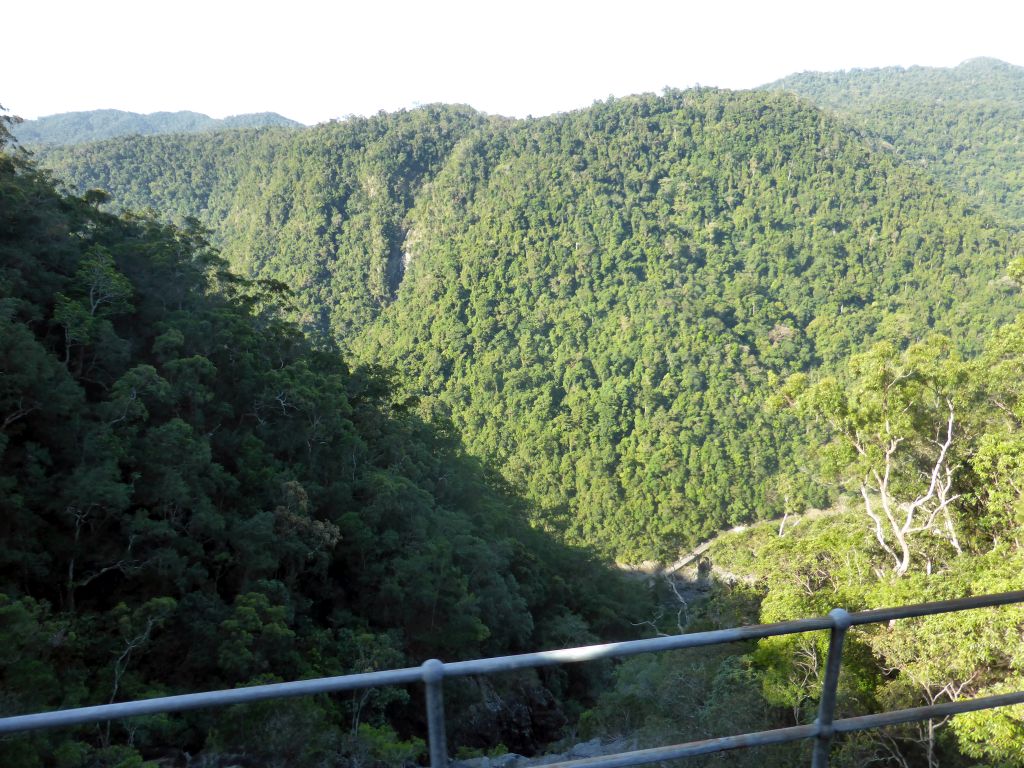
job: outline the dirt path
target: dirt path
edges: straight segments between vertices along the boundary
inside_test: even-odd
[[[651,561],[645,561],[637,565],[615,563],[619,569],[633,574],[645,576],[661,576],[668,577],[697,562],[710,549],[715,545],[724,534],[744,531],[748,526],[737,526],[732,529],[725,531],[702,543],[682,556],[671,564],[665,565]]]
[[[671,564],[665,565],[652,561],[646,561],[636,565],[617,563],[619,569],[638,576],[651,577],[670,577],[699,562],[702,556],[718,543],[724,537],[730,534],[739,533],[756,526],[774,526],[783,531],[796,526],[803,521],[815,519],[841,511],[837,509],[810,509],[800,515],[788,515],[785,519],[760,521],[749,525],[739,525],[719,533],[686,553]],[[720,578],[734,581],[741,580],[749,581],[750,579],[718,569],[711,562],[711,573]]]

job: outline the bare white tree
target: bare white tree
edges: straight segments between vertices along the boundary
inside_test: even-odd
[[[892,435],[890,420],[885,421],[886,438],[881,466],[871,467],[861,481],[860,488],[866,512],[872,522],[875,536],[882,549],[893,558],[897,575],[903,575],[909,570],[912,556],[910,542],[911,537],[918,533],[927,532],[946,538],[959,555],[962,551],[949,506],[960,497],[951,493],[955,468],[949,462],[949,452],[954,440],[955,410],[952,401],[947,400],[948,414],[944,437],[939,436],[930,442],[937,448],[934,463],[926,476],[928,483],[922,493],[912,499],[898,500],[892,488],[894,458],[905,438]],[[858,437],[854,435],[852,442],[855,449],[862,457],[868,458],[868,450]],[[895,539],[896,549],[888,543],[888,535]],[[877,498],[881,514],[875,508],[873,498]]]

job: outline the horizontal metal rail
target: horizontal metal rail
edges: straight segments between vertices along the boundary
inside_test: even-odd
[[[544,768],[617,768],[683,758],[742,748],[765,746],[815,738],[819,736],[818,724],[806,725],[691,742],[685,744],[640,750],[590,758],[547,764]],[[895,711],[837,720],[832,725],[834,733],[845,733],[884,727],[956,714],[1024,703],[1024,692],[1019,692],[969,700]]]
[[[1024,602],[1024,590],[1011,592],[850,613],[836,608],[828,616],[672,636],[447,663],[432,659],[417,667],[197,693],[0,718],[0,735],[98,722],[115,719],[262,701],[273,699],[423,682],[425,686],[431,765],[440,768],[447,763],[442,685],[444,678],[481,675],[743,641],[829,629],[831,636],[818,718],[813,724],[731,736],[554,764],[582,768],[616,768],[754,746],[770,745],[806,739],[815,739],[813,767],[827,767],[830,744],[833,735],[978,710],[1024,703],[1024,691],[1015,693],[837,720],[832,719],[845,635],[849,627]]]

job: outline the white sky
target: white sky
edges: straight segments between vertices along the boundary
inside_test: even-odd
[[[620,0],[616,2],[564,0],[420,0],[318,0],[173,0],[18,0],[0,14],[5,63],[0,78],[0,104],[26,119],[66,111],[112,108],[141,112],[188,109],[216,116],[271,110],[309,124],[351,114],[367,114],[432,102],[466,103],[491,114],[535,116],[587,106],[597,99],[699,84],[733,88],[749,88],[797,71],[900,65],[951,66],[975,56],[990,56],[1024,66],[1024,4],[1018,0],[974,0],[970,2],[886,0],[762,0]]]

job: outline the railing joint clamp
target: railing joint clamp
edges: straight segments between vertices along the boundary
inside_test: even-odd
[[[445,677],[444,663],[437,659],[428,659],[421,665],[422,671],[423,681],[428,684],[432,684],[440,682]]]
[[[834,628],[838,630],[848,630],[852,625],[852,618],[849,612],[842,608],[834,608],[828,614]]]

